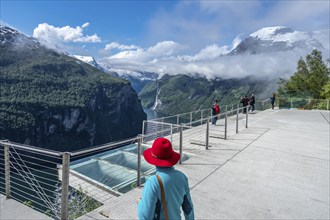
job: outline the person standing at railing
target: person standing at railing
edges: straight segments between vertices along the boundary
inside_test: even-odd
[[[255,97],[254,94],[252,94],[249,100],[250,110],[250,112],[253,112],[254,110],[255,101]]]
[[[247,107],[245,106],[248,106],[249,101],[249,97],[248,99],[247,95],[246,95],[242,97],[241,98],[240,104],[241,102],[243,105],[243,113],[246,114],[247,112]]]
[[[173,151],[171,142],[165,138],[157,138],[150,149],[144,150],[143,155],[146,161],[151,164],[156,166],[156,174],[150,177],[145,184],[143,191],[142,198],[138,203],[138,215],[139,219],[181,219],[181,207],[185,217],[185,219],[194,219],[194,212],[193,205],[190,194],[190,190],[187,177],[181,171],[175,170],[173,166],[179,161],[181,155]]]
[[[217,100],[214,100],[214,103],[212,107],[212,118],[211,122],[212,120],[212,125],[216,125],[217,120],[218,118],[219,113],[220,115],[220,108],[218,104],[217,105]]]
[[[275,94],[274,92],[272,97],[270,97],[270,99],[272,107],[273,111],[274,109],[275,101],[276,97],[275,99]]]

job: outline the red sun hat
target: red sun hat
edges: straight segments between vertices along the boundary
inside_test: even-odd
[[[163,167],[170,167],[174,165],[178,162],[180,158],[180,154],[175,152],[172,147],[171,143],[168,139],[164,138],[156,138],[151,148],[147,149],[143,152],[143,155],[146,161],[151,164],[156,166]]]

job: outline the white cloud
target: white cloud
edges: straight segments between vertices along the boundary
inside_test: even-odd
[[[300,57],[304,57],[311,52],[304,49],[297,49],[290,51],[270,52],[266,54],[225,56],[224,54],[230,51],[240,42],[240,38],[235,38],[232,45],[221,47],[215,44],[206,47],[193,56],[187,55],[180,55],[185,47],[177,43],[170,41],[161,42],[149,48],[145,49],[130,50],[122,51],[112,56],[104,58],[102,62],[107,64],[115,69],[120,70],[133,71],[140,70],[160,73],[161,75],[166,74],[174,75],[179,74],[198,74],[209,79],[218,78],[238,78],[247,76],[270,77],[286,77],[295,72],[296,64]],[[325,58],[329,56],[329,52],[326,50],[322,52]]]
[[[95,34],[89,36],[83,34],[84,29],[88,27],[90,23],[86,22],[82,26],[78,26],[74,28],[69,26],[60,27],[56,27],[52,25],[45,23],[40,24],[34,29],[33,33],[33,37],[37,38],[41,43],[50,48],[64,51],[67,47],[66,43],[96,43],[101,42],[101,39]]]
[[[151,60],[155,61],[155,59],[160,58],[164,58],[166,57],[175,55],[179,53],[179,52],[185,47],[181,45],[172,41],[162,41],[164,42],[160,42],[153,46],[146,49],[141,48],[136,46],[132,47],[129,51],[129,47],[126,47],[127,49],[107,58],[109,60],[118,59],[129,60],[127,61],[132,60],[144,62],[148,62]],[[121,47],[123,45],[117,44]],[[125,49],[124,47],[121,48]]]
[[[312,31],[321,29],[325,29],[329,27],[329,2],[321,0],[309,1],[266,1],[262,0],[244,1],[223,1],[201,0],[199,1],[181,1],[173,7],[167,10],[162,9],[154,13],[148,24],[149,30],[146,32],[150,41],[155,42],[170,39],[177,42],[189,45],[191,49],[195,49],[194,53],[208,45],[216,44],[220,45],[229,44],[228,39],[232,39],[239,34],[247,35],[263,27],[276,26],[287,26],[296,30],[307,31]]]
[[[120,44],[117,42],[111,42],[110,44],[106,44],[105,49],[106,50],[118,49],[119,50],[130,50],[139,49],[139,47],[134,45],[126,45]]]
[[[191,61],[206,60],[214,59],[226,54],[233,50],[241,41],[238,35],[233,41],[231,45],[217,46],[219,45],[215,44],[209,45],[204,48],[200,50],[200,52],[193,56],[181,56],[182,59],[185,60]]]

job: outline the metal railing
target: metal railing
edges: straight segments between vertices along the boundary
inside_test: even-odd
[[[0,176],[0,191],[6,195],[6,198],[12,198],[54,218],[60,218],[61,214],[65,215],[67,209],[63,208],[59,208],[58,204],[61,203],[60,199],[66,197],[56,190],[61,188],[64,183],[59,181],[57,177],[57,164],[62,164],[62,159],[63,153],[38,148],[10,142],[8,141],[0,141],[0,155],[4,155],[0,159],[0,169],[2,170]],[[57,194],[53,193],[57,191]]]
[[[180,163],[182,163],[192,155],[211,146],[210,138],[220,138],[225,139],[230,135],[236,133],[241,129],[248,127],[248,114],[242,114],[243,108],[232,105],[219,115],[216,127],[209,124],[214,116],[206,115],[206,109],[187,114],[190,120],[183,122],[179,115],[179,124],[167,123],[155,120],[144,122],[143,131],[152,131],[133,138],[110,143],[74,152],[59,152],[11,142],[5,140],[0,142],[0,193],[27,205],[55,219],[74,219],[106,203],[114,197],[119,196],[133,188],[140,186],[155,172],[155,168],[143,160],[141,156],[144,150],[150,147],[151,141],[160,136],[169,138],[172,142],[174,149],[179,152],[181,156]],[[200,117],[194,116],[198,114]]]
[[[182,142],[185,141],[185,146],[189,145],[189,149],[185,148],[185,151],[193,154],[202,149],[201,146],[205,146],[205,149],[208,149],[209,141],[209,137],[227,139],[228,134],[238,133],[240,125],[243,120],[244,127],[248,128],[248,122],[249,106],[244,107],[239,107],[235,109],[233,108],[222,113],[214,116],[201,117],[196,120],[190,120],[185,123],[177,124],[167,123],[155,120],[147,120],[143,121],[142,132],[142,142],[150,145],[153,140],[158,137],[167,137],[172,143],[173,148],[176,150],[182,151]],[[215,126],[209,125],[213,118],[217,117],[217,125]],[[247,114],[241,114],[243,110],[247,112]],[[174,116],[178,118],[181,114]],[[188,142],[186,139],[188,137]]]
[[[277,103],[279,108],[282,109],[296,109],[309,110],[313,109],[324,110],[330,110],[330,100],[328,99],[313,99],[297,98],[294,97],[292,98],[281,97],[281,96],[277,98]]]
[[[150,121],[154,121],[168,123],[174,124],[191,123],[192,121],[201,120],[209,117],[212,116],[212,111],[211,107],[206,109],[201,109],[184,113],[169,116],[148,120]],[[219,106],[220,108],[220,112],[226,112],[234,109],[239,108],[240,103],[234,103],[236,104],[223,105]]]

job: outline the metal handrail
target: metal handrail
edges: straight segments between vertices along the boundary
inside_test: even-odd
[[[203,109],[187,112],[174,115],[167,116],[159,118],[148,120],[151,121],[156,121],[172,118],[179,117],[183,115],[186,115],[194,113],[202,112],[206,111],[210,111],[210,108],[207,108]],[[221,108],[219,109],[226,108],[227,110],[226,106],[232,106],[238,104],[237,103],[233,104],[224,105],[218,106]]]
[[[242,107],[235,109],[231,110],[215,115],[210,116],[205,118],[200,119],[187,123],[183,123],[181,124],[186,126],[188,124],[194,124],[198,122],[202,121],[206,120],[205,121],[213,118],[216,117],[227,116],[225,115],[232,112],[236,112],[238,110],[243,110],[244,108],[248,108],[251,106],[249,105],[247,106]]]
[[[63,155],[63,152],[60,152],[47,149],[46,150],[38,147],[27,145],[11,142],[7,140],[0,140],[0,145],[14,147],[19,149],[30,150],[36,152],[45,154],[55,156],[59,156]]]
[[[94,147],[82,150],[76,151],[70,153],[71,156],[77,156],[89,153],[96,151],[107,149],[110,149],[115,148],[119,145],[124,144],[129,142],[133,142],[140,138],[138,137],[133,137],[135,138],[126,139],[114,142],[106,143],[108,144],[101,145],[97,147]]]

